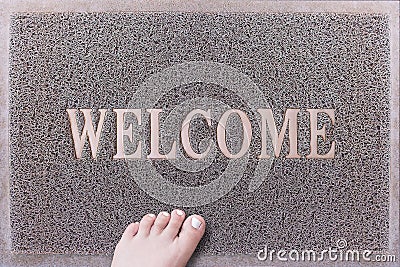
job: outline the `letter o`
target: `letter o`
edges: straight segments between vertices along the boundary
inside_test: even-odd
[[[250,146],[252,135],[252,130],[250,121],[247,116],[242,110],[232,109],[225,112],[221,117],[218,124],[217,129],[217,139],[219,147],[222,153],[228,158],[233,159],[240,158],[245,155]],[[234,113],[238,114],[241,120],[243,129],[243,140],[241,150],[236,154],[232,154],[228,149],[226,143],[226,127],[229,116]]]

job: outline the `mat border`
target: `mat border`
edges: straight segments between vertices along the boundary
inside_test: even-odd
[[[391,73],[391,140],[390,198],[389,253],[397,255],[397,265],[400,260],[399,223],[399,41],[399,3],[395,1],[253,1],[218,0],[214,1],[191,1],[187,0],[173,1],[148,1],[138,0],[126,1],[97,0],[95,4],[91,1],[74,0],[66,2],[61,0],[0,0],[0,53],[0,210],[0,266],[110,266],[111,257],[107,256],[34,254],[11,254],[9,195],[9,146],[8,131],[9,127],[8,100],[9,32],[10,14],[20,12],[109,12],[170,11],[193,12],[251,12],[280,13],[295,12],[318,13],[374,13],[385,14],[389,15],[390,31]],[[193,259],[189,265],[194,266],[215,266],[219,265],[238,266],[253,266],[266,265],[256,260],[256,256],[242,255],[234,256],[203,256]],[[319,264],[296,262],[295,266],[322,266]],[[274,262],[272,266],[288,266],[291,264]],[[371,264],[366,265],[381,266],[396,266],[389,264]],[[353,262],[342,266],[362,266]]]

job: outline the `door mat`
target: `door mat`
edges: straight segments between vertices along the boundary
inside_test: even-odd
[[[324,250],[330,247],[377,250],[388,248],[390,131],[389,39],[388,18],[382,15],[355,14],[167,13],[17,13],[12,16],[10,48],[10,110],[11,222],[13,251],[26,253],[110,254],[126,225],[151,212],[181,208],[188,214],[201,214],[207,222],[207,231],[196,252],[205,255],[257,254],[262,249],[307,249]]]

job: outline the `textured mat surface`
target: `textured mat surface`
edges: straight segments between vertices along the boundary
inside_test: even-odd
[[[59,14],[15,14],[12,18],[10,52],[11,222],[13,250],[21,252],[89,253],[94,254],[111,252],[125,226],[146,213],[180,207],[179,200],[173,205],[161,201],[139,186],[134,177],[155,173],[172,184],[188,187],[201,187],[216,181],[225,174],[234,174],[241,179],[223,196],[203,205],[185,208],[186,213],[199,213],[207,219],[208,229],[197,252],[204,254],[222,254],[255,253],[266,245],[270,248],[304,248],[327,249],[341,239],[346,239],[348,246],[376,250],[388,247],[389,165],[389,50],[387,17],[376,15],[312,14],[271,14],[125,13]],[[193,107],[202,108],[229,107],[246,111],[254,128],[254,137],[246,160],[235,161],[227,159],[218,149],[213,150],[209,159],[202,163],[195,163],[191,160],[149,160],[148,165],[135,166],[135,161],[116,160],[116,116],[111,110],[115,108],[138,107],[144,108],[163,108],[160,123],[164,132],[173,130],[174,115]],[[335,159],[288,159],[287,132],[280,157],[261,164],[257,158],[260,152],[260,136],[254,104],[262,98],[264,105],[273,109],[278,128],[282,126],[284,111],[289,108],[299,108],[298,152],[303,156],[309,154],[310,132],[308,108],[335,109],[335,125],[330,125],[326,117],[320,118],[327,126],[327,141],[319,140],[322,149],[335,140]],[[189,69],[187,62],[218,62],[239,72],[256,84],[261,95],[246,90],[240,94],[232,87],[196,79],[185,85],[144,91],[146,82],[179,66]],[[109,108],[104,124],[97,159],[92,159],[87,142],[81,159],[76,159],[67,109]],[[190,135],[195,145],[207,137],[215,139],[216,117],[209,129],[201,119],[192,122]],[[229,145],[234,151],[242,135],[240,129],[229,134]],[[262,182],[252,193],[248,186],[261,176]],[[147,141],[149,128],[144,128],[142,134]],[[190,194],[183,194],[182,198],[190,198]],[[144,145],[144,155],[149,151]],[[141,106],[144,102],[152,106]]]

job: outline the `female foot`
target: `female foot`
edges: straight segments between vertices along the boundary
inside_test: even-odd
[[[156,216],[153,214],[149,214],[143,217],[140,223],[136,222],[129,225],[126,229],[116,247],[112,263],[112,267],[160,266],[177,267],[185,267],[204,233],[205,229],[205,221],[200,215],[192,215],[185,220],[185,215],[183,211],[179,210],[175,210],[170,214],[167,212],[162,212]]]

